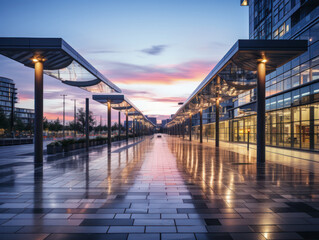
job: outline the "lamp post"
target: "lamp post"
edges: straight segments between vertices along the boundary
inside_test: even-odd
[[[200,143],[204,142],[203,141],[203,112],[201,107],[199,114],[200,112]]]
[[[65,97],[68,95],[63,94],[61,95],[59,95],[63,97],[63,139],[65,139]]]
[[[126,141],[128,141],[129,133],[128,134],[129,129],[128,122],[128,112],[126,109]]]
[[[37,56],[36,56],[31,60],[34,62],[35,76],[35,99],[34,103],[35,105],[34,110],[35,108],[34,127],[34,153],[35,151],[34,159],[36,164],[42,164],[43,162],[43,63],[45,60],[44,58]]]
[[[86,98],[86,117],[85,126],[86,146],[86,150],[88,150],[89,146],[89,98]]]
[[[76,99],[72,99],[70,100],[74,102],[74,138],[76,138]]]
[[[219,94],[220,88],[219,90],[220,86],[220,76],[217,76],[217,85],[216,90],[217,94],[216,99],[216,113],[215,130],[215,135],[216,133],[215,140],[215,146],[218,147],[219,147],[219,108],[220,98]]]
[[[189,141],[192,141],[192,115],[193,114],[189,113]]]
[[[108,146],[112,145],[111,144],[111,102],[112,101],[108,100],[107,105],[107,112],[108,120],[107,118],[108,122]]]
[[[267,60],[265,59],[260,59],[259,61],[258,59],[257,70],[257,163],[264,163],[265,161],[265,88],[266,68],[266,64]]]
[[[248,151],[249,149],[249,145],[250,141],[249,136],[250,138],[250,129],[248,129],[247,131],[248,135],[247,133],[248,137],[247,141],[248,139],[247,146]]]
[[[100,128],[99,126],[100,137],[102,134],[102,115],[100,115]]]

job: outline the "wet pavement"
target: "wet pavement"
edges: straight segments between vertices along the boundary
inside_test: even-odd
[[[34,166],[32,162],[32,154],[15,154],[14,148],[8,158],[6,154],[1,158],[0,173],[0,239],[46,239],[50,240],[65,239],[155,239],[198,239],[319,239],[319,163],[305,159],[275,152],[267,153],[267,165],[256,165],[253,150],[222,144],[218,150],[210,143],[201,144],[184,140],[179,138],[162,135],[164,137],[147,137],[126,143],[114,143],[111,150],[104,146],[96,146],[89,151],[79,150],[70,153],[46,156],[43,167]]]

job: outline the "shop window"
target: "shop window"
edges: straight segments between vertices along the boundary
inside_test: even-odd
[[[301,109],[301,121],[309,121],[310,119],[310,109],[308,105],[304,106],[302,106]]]
[[[291,109],[284,109],[284,122],[286,123],[290,123],[291,121]]]

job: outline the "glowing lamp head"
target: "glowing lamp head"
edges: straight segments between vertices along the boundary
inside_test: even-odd
[[[30,60],[33,60],[31,61],[35,63],[39,62],[43,62],[47,59],[39,57],[34,57]]]
[[[262,59],[261,61],[262,63],[266,63],[268,61],[266,59]]]

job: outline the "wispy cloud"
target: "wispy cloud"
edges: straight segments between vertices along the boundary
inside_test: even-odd
[[[116,62],[110,62],[106,65],[110,66],[110,70],[106,71],[102,71],[105,75],[110,76],[110,79],[113,79],[114,83],[135,84],[173,84],[177,82],[184,81],[199,81],[203,80],[212,68],[217,62],[193,61],[192,62],[180,63],[182,64],[169,65],[143,66],[132,64]]]
[[[118,53],[122,51],[109,50],[105,50],[101,49],[102,50],[95,50],[85,51],[88,53],[95,54],[99,54],[114,53]]]
[[[140,95],[147,96],[152,96],[152,93],[148,91],[138,90],[122,89],[124,94],[128,96],[142,96]]]
[[[178,97],[166,97],[160,98],[156,97],[158,98],[151,98],[151,101],[156,102],[166,102],[164,103],[175,102],[173,103],[178,102],[183,102],[187,99],[186,98]]]
[[[151,55],[158,55],[162,53],[168,46],[166,45],[153,45],[152,47],[144,49],[141,50],[141,52]]]

